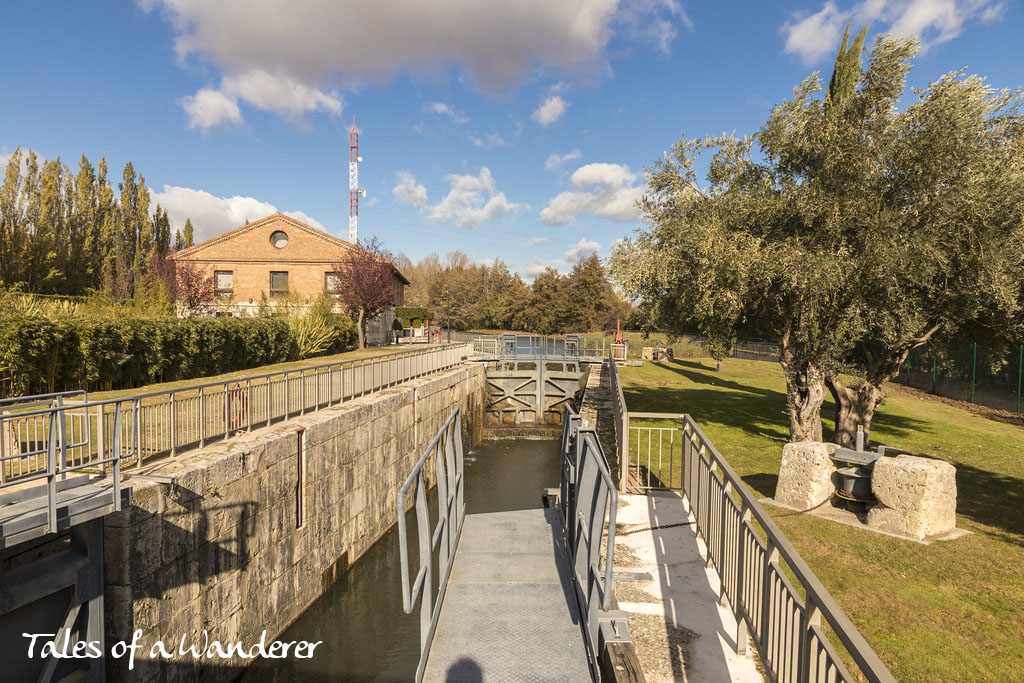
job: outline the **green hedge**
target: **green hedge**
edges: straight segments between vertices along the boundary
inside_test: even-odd
[[[100,390],[130,388],[157,382],[196,378],[298,359],[298,352],[293,333],[287,321],[279,318],[241,318],[147,319],[131,317],[110,320],[87,318],[50,319],[42,316],[0,316],[0,368],[6,368],[0,375],[6,377],[0,390],[5,395],[23,395],[74,389]],[[332,353],[352,348],[356,335],[354,325],[345,317],[338,320],[339,339],[327,352]]]
[[[423,321],[435,319],[434,312],[426,307],[414,306],[399,306],[395,308],[396,318],[401,319],[406,327],[419,326]]]

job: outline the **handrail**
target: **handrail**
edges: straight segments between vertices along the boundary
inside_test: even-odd
[[[894,677],[748,488],[690,414],[629,412],[625,406],[617,371],[612,362],[611,379],[617,441],[625,441],[625,454],[620,448],[620,462],[626,462],[620,484],[625,489],[631,455],[640,461],[642,453],[630,454],[630,418],[680,420],[680,427],[669,428],[681,433],[682,484],[679,488],[688,500],[696,531],[705,541],[708,559],[720,576],[723,602],[728,602],[738,623],[737,649],[745,648],[748,629],[771,681],[853,680],[821,628],[822,616],[868,682],[890,683]],[[800,598],[782,568],[783,560],[807,597]]]
[[[584,623],[585,642],[592,663],[597,661],[601,644],[613,640],[629,641],[625,613],[611,610],[611,601],[614,590],[614,557],[618,493],[595,429],[583,426],[581,418],[570,405],[564,408],[559,501],[559,508],[577,600]],[[602,538],[606,538],[603,571],[601,565]]]
[[[610,337],[594,337],[577,334],[554,335],[550,336],[536,335],[503,334],[499,336],[473,338],[472,343],[475,354],[503,358],[545,358],[550,357],[567,358],[602,358],[607,353],[617,354],[616,358],[625,359],[627,345],[611,343]]]
[[[83,400],[87,400],[87,392],[84,390],[68,390],[70,391],[55,392],[35,395],[0,398],[0,406],[9,405],[15,405],[25,403],[32,403],[56,400],[58,397],[63,398],[80,394],[83,396]]]
[[[464,486],[464,468],[461,421],[461,407],[456,407],[420,457],[398,492],[396,498],[403,604],[405,614],[411,614],[418,600],[420,604],[420,631],[421,651],[415,681],[421,681],[465,519]],[[409,555],[406,522],[406,496],[415,484],[415,507],[418,533],[419,567],[415,578],[410,585]],[[433,454],[434,458],[437,510],[437,523],[430,530],[430,513],[427,496],[429,481],[424,472],[424,467]],[[438,552],[438,570],[440,575],[437,595],[433,596],[432,568],[435,548]]]
[[[0,489],[14,482],[29,481],[28,476],[44,468],[38,458],[51,440],[46,425],[49,416],[59,412],[61,429],[55,442],[63,461],[92,466],[100,464],[109,450],[114,413],[129,413],[121,418],[132,426],[130,449],[135,457],[134,464],[141,464],[145,458],[164,453],[174,455],[242,431],[334,405],[421,376],[458,365],[469,356],[470,345],[464,343],[387,354],[371,358],[332,362],[311,367],[127,396],[90,401],[83,391],[83,401],[63,405],[63,392],[55,395],[57,404],[20,412],[0,412]]]

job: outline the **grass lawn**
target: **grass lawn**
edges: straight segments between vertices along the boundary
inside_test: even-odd
[[[839,524],[808,515],[778,517],[777,523],[898,679],[920,681],[1024,681],[1024,428],[892,387],[872,423],[871,440],[951,462],[957,469],[957,525],[974,533],[956,540],[922,545]],[[773,497],[788,426],[783,375],[775,363],[729,359],[718,374],[711,360],[680,360],[619,369],[625,396],[630,411],[690,412],[757,497]],[[833,405],[829,399],[821,414],[831,417]],[[782,514],[789,511],[766,505],[768,512]],[[831,420],[825,419],[826,439],[831,431]]]

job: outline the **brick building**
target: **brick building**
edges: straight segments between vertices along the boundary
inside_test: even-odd
[[[337,264],[350,260],[354,252],[362,250],[358,247],[285,215],[276,213],[175,253],[171,257],[176,263],[187,262],[197,265],[206,274],[213,278],[217,299],[215,306],[223,314],[253,314],[264,296],[271,304],[289,296],[308,303],[325,291],[337,289],[332,277]],[[378,343],[386,342],[394,316],[392,310],[368,324],[368,337]],[[402,305],[404,301],[404,287],[410,283],[396,268],[394,272],[394,305]]]

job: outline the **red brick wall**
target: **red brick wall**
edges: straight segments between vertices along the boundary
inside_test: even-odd
[[[283,216],[273,216],[199,245],[180,254],[175,260],[192,262],[212,277],[215,271],[231,271],[233,275],[233,295],[222,300],[246,304],[251,300],[258,303],[263,293],[270,297],[270,271],[288,271],[288,289],[302,298],[314,299],[324,291],[326,273],[334,271],[334,264],[348,260],[351,247],[337,242],[317,231],[303,228]],[[271,244],[270,237],[277,230],[283,230],[288,236],[287,245],[279,249]],[[404,298],[404,285],[397,277],[395,304],[400,306]]]

